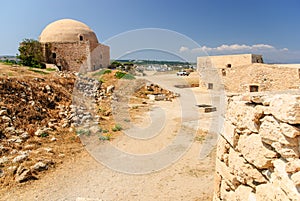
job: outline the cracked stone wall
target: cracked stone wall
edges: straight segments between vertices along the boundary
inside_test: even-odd
[[[282,200],[300,200],[300,152],[299,148],[300,132],[300,95],[295,94],[279,94],[251,93],[251,95],[240,95],[228,96],[227,100],[227,109],[224,127],[219,138],[217,149],[214,200],[249,200],[253,201]]]

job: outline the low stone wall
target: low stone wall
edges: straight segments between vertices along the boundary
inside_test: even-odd
[[[214,200],[252,200],[260,201],[275,200],[300,200],[300,161],[299,157],[300,127],[300,95],[292,94],[283,94],[271,95],[254,93],[250,95],[236,96],[228,96],[227,106],[227,110],[224,127],[219,138],[217,149],[215,185]]]

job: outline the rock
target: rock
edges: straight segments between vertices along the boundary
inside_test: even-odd
[[[38,178],[36,177],[32,174],[31,170],[27,169],[22,166],[20,166],[17,170],[15,180],[20,183],[25,182],[29,180],[35,180]]]
[[[217,174],[222,176],[222,181],[225,181],[228,186],[232,189],[236,189],[240,184],[240,183],[237,178],[233,173],[232,175],[232,169],[224,164],[224,163],[217,159],[216,162],[216,170],[215,170]]]
[[[290,158],[299,158],[299,154],[298,141],[296,138],[290,138],[283,135],[282,131],[281,131],[279,122],[273,117],[271,116],[267,116],[262,119],[262,123],[260,127],[259,134],[261,135],[262,139],[263,142],[270,145],[283,157],[287,159]]]
[[[57,139],[54,137],[53,137],[49,140],[52,142],[56,141]]]
[[[286,122],[290,124],[300,124],[300,97],[299,95],[281,94],[280,95],[276,95],[271,99],[270,104],[270,110],[273,115],[278,119],[284,122]]]
[[[215,172],[214,179],[214,194],[218,197],[220,198],[220,190],[222,178],[219,174]]]
[[[230,188],[224,180],[223,179],[221,183],[221,187],[220,194],[221,200],[229,200],[227,201],[231,200],[230,201],[235,199],[235,196],[233,191],[230,191]]]
[[[48,147],[44,148],[44,150],[48,153],[54,153],[53,149]]]
[[[291,176],[291,178],[292,180],[298,189],[300,186],[300,172],[299,171],[295,173]]]
[[[300,171],[300,159],[296,159],[292,161],[291,161],[286,164],[286,172],[289,173],[294,173]]]
[[[239,137],[235,130],[235,126],[230,123],[229,121],[225,121],[224,124],[224,125],[221,131],[220,132],[220,133],[228,143],[230,143],[231,146],[234,147],[236,146],[238,141],[238,137]]]
[[[3,123],[7,123],[11,122],[11,119],[7,116],[2,116],[2,121]]]
[[[27,159],[28,157],[28,155],[26,154],[21,154],[23,155],[19,155],[14,158],[12,162],[15,163],[21,163]]]
[[[10,175],[14,175],[15,174],[17,170],[17,166],[10,166],[10,168],[9,166],[7,170],[9,171]]]
[[[292,126],[286,123],[280,123],[280,129],[282,133],[286,136],[290,138],[294,138],[300,135],[300,129],[294,126]]]
[[[259,134],[253,134],[251,135],[241,135],[239,139],[238,145],[238,149],[247,161],[255,166],[260,169],[269,168],[273,166],[272,161],[277,155],[278,154],[268,149],[263,145],[261,137]]]
[[[253,195],[253,189],[250,187],[244,185],[240,185],[235,191],[235,199],[238,201],[249,201],[250,199]]]
[[[35,133],[35,137],[36,136],[40,137],[45,135],[46,136],[50,133],[48,132],[53,130],[50,128],[40,128],[42,129],[38,129]]]
[[[266,182],[266,180],[262,174],[256,169],[254,167],[247,163],[245,159],[239,155],[239,153],[230,148],[228,159],[229,166],[232,170],[232,172],[237,178],[237,180],[243,184],[246,184],[250,186],[251,187],[255,187],[257,184]]]
[[[45,89],[49,94],[52,90],[51,87],[48,85],[47,86],[46,84]]]
[[[1,166],[8,162],[9,160],[6,156],[2,156],[4,157],[0,158],[0,166]]]
[[[257,186],[256,189],[256,193],[255,198],[256,196],[256,201],[281,201],[290,200],[281,188],[277,186],[270,184],[272,183],[268,183],[266,184],[262,184]]]
[[[7,127],[6,129],[5,127],[5,131],[4,129],[5,133],[11,134],[11,135],[15,134],[15,128],[13,127]]]
[[[111,85],[106,88],[106,93],[112,93],[115,88],[114,85]]]
[[[224,161],[224,155],[229,153],[229,145],[227,141],[221,136],[219,136],[217,144],[217,157],[220,161]]]
[[[0,110],[0,116],[3,116],[8,114],[7,111],[8,110]]]
[[[20,137],[21,139],[25,140],[29,138],[30,137],[28,133],[26,132],[25,132],[21,134]]]
[[[294,183],[290,178],[289,174],[285,171],[286,169],[286,164],[284,160],[282,159],[277,159],[273,161],[274,167],[274,172],[271,176],[270,182],[275,186],[281,188],[289,198],[290,199],[282,199],[285,200],[300,200],[300,195]]]
[[[49,169],[48,168],[47,164],[46,164],[42,162],[37,162],[36,164],[31,167],[31,169],[38,171],[41,171]]]
[[[254,121],[253,120],[255,117],[255,113],[256,111],[254,107],[246,105],[246,103],[241,101],[234,101],[230,102],[227,109],[226,118],[229,121],[234,125],[240,130],[242,131],[245,130],[249,130],[252,132],[258,132],[258,128]]]
[[[0,170],[0,178],[4,177],[5,175],[4,171],[1,169]]]

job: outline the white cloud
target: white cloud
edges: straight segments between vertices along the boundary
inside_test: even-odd
[[[216,47],[211,47],[203,46],[200,48],[196,48],[190,49],[187,47],[182,46],[179,51],[181,52],[185,52],[190,51],[191,53],[206,52],[217,52],[215,53],[221,52],[240,51],[249,51],[268,50],[276,50],[276,48],[270,45],[264,44],[257,44],[249,46],[250,45],[241,44],[243,45],[238,44],[234,44],[230,45],[223,44],[223,45]],[[289,49],[285,48],[281,50],[287,51]]]
[[[189,54],[190,57],[193,58],[197,57],[201,55],[209,55],[232,54],[241,54],[245,53],[262,54],[265,60],[267,61],[274,62],[278,62],[282,63],[287,62],[289,63],[294,62],[299,62],[300,60],[300,52],[298,51],[299,52],[292,51],[287,48],[277,48],[271,45],[267,44],[256,44],[252,45],[240,44],[235,44],[227,45],[229,44],[224,44],[217,47],[212,47],[204,46],[196,48],[190,48],[183,46],[179,49],[180,53]]]
[[[181,46],[179,50],[179,52],[182,52],[180,53],[184,52],[189,51],[189,48],[182,46]]]

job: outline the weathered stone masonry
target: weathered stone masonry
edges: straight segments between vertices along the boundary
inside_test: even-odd
[[[253,93],[251,95],[229,96],[227,99],[227,109],[224,128],[219,138],[217,149],[215,185],[214,200],[244,200],[255,200],[259,201],[276,200],[300,200],[300,169],[299,148],[300,132],[299,128],[300,122],[300,95],[292,94],[276,94],[278,95]]]

